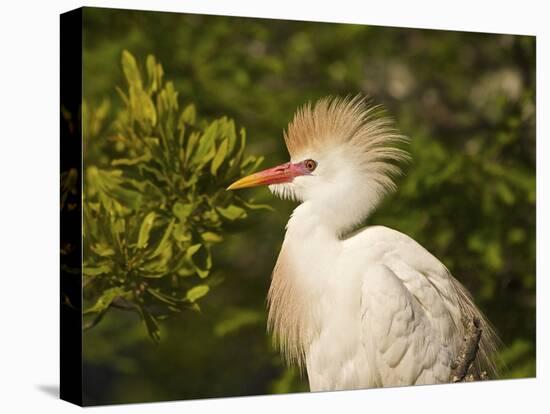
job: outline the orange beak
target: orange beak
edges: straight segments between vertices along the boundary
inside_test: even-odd
[[[293,164],[289,162],[281,165],[258,172],[242,178],[236,181],[229,186],[226,190],[232,190],[257,186],[264,185],[278,184],[292,182],[295,177],[303,175],[309,174],[308,170],[303,167],[302,163]]]

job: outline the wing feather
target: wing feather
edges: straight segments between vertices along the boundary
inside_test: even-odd
[[[441,262],[408,236],[390,229],[377,226],[364,234],[367,244],[371,245],[371,263],[362,280],[361,305],[363,343],[370,358],[370,364],[377,372],[378,386],[424,384],[448,382],[451,363],[459,351],[465,330],[463,319],[477,317],[481,321],[482,337],[474,368],[478,373],[484,369],[494,376],[496,371],[493,359],[497,341],[494,331],[483,315],[477,308],[468,292],[450,273]],[[369,243],[369,237],[376,235],[376,244]]]
[[[375,367],[378,374],[379,382],[378,386],[393,386],[445,382],[449,377],[452,354],[452,342],[440,335],[436,325],[443,323],[428,313],[396,274],[386,265],[378,265],[368,270],[363,282],[362,293],[362,320],[364,344],[367,352],[371,357],[370,365]]]

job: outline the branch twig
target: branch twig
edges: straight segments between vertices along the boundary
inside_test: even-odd
[[[480,326],[480,319],[474,316],[472,319],[464,321],[464,324],[466,329],[462,345],[457,357],[451,364],[450,383],[463,382],[468,382],[487,379],[487,375],[484,371],[478,374],[473,367],[474,362],[477,354],[482,333]]]

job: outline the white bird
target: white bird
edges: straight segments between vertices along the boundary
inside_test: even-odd
[[[457,356],[465,334],[463,318],[479,318],[482,336],[473,369],[479,374],[483,370],[495,373],[493,355],[496,337],[490,325],[474,304],[469,294],[440,261],[407,235],[383,226],[370,226],[354,231],[374,210],[387,192],[395,188],[392,178],[399,170],[397,163],[408,158],[408,154],[395,145],[407,139],[397,132],[379,107],[358,96],[352,99],[326,98],[298,110],[283,136],[290,155],[290,162],[245,177],[232,184],[228,190],[267,184],[274,194],[301,202],[288,221],[285,237],[272,277],[268,298],[268,327],[288,363],[306,368],[311,391],[337,390],[450,382],[451,363]]]

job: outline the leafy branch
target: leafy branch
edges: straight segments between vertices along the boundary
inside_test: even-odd
[[[116,88],[124,106],[113,115],[109,102],[105,102],[95,109],[83,103],[85,182],[83,200],[84,273],[85,328],[89,329],[97,325],[109,309],[115,308],[133,311],[139,314],[152,339],[159,340],[159,320],[186,310],[200,310],[198,302],[213,287],[209,277],[214,270],[211,246],[224,240],[223,234],[236,222],[246,217],[250,210],[264,207],[225,191],[226,184],[253,170],[263,161],[261,157],[245,156],[246,134],[243,128],[237,129],[233,120],[225,117],[210,121],[200,118],[194,105],[189,104],[180,110],[178,95],[172,82],[165,82],[163,68],[151,54],[146,58],[144,77],[135,59],[128,51],[123,51],[121,65],[127,84],[126,88]],[[110,127],[103,126],[108,118],[114,119]]]

